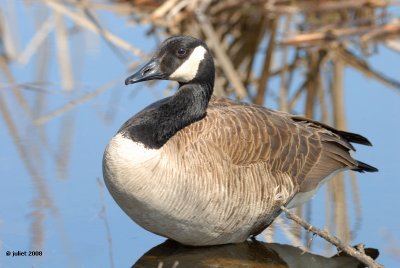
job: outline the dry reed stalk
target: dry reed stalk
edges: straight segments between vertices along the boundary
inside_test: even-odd
[[[114,86],[121,83],[123,80],[125,76],[121,76],[121,77],[111,81],[99,87],[93,91],[85,94],[82,96],[74,100],[72,100],[67,103],[61,107],[57,109],[39,117],[35,119],[34,119],[33,123],[36,125],[42,125],[48,122],[48,121],[60,116],[72,110],[76,107],[94,98],[104,92],[110,89]]]
[[[353,239],[356,237],[357,233],[361,227],[362,219],[362,206],[359,188],[358,186],[358,182],[356,174],[354,172],[350,172],[350,181],[352,197],[353,204],[355,208],[354,207],[355,213],[355,217],[354,215],[355,221],[354,226],[352,230],[351,231],[351,238]]]
[[[85,3],[88,9],[97,11],[97,10],[117,13],[118,15],[125,16],[129,15],[133,12],[136,11],[134,6],[131,5],[126,3],[120,3],[117,5],[112,3],[108,3],[96,2],[89,1]]]
[[[16,100],[18,105],[24,113],[24,114],[30,121],[33,120],[33,115],[32,110],[29,104],[27,99],[23,94],[22,86],[18,85],[11,70],[3,56],[2,58],[0,55],[0,68],[1,72],[6,80],[10,86],[13,95]],[[48,148],[48,144],[44,135],[40,135],[40,133],[39,133],[41,140],[43,143],[45,148]]]
[[[279,228],[283,233],[287,239],[292,243],[290,244],[301,249],[305,252],[308,252],[308,250],[301,241],[301,240],[293,231],[293,225],[288,224],[283,220],[281,216],[277,217],[279,218],[276,218],[274,222],[275,222],[276,226],[279,226]],[[300,226],[298,225],[296,224],[296,226]]]
[[[307,251],[311,251],[314,239],[314,234],[312,234],[309,232],[305,232],[304,236],[304,240],[306,244],[306,247]],[[312,214],[312,202],[309,202],[304,205],[305,209],[305,211],[303,216],[307,222],[311,222]]]
[[[273,243],[274,242],[274,238],[276,227],[277,229],[277,224],[276,224],[278,217],[271,225],[262,232],[262,235],[265,240],[265,242],[269,243]]]
[[[34,209],[30,215],[31,219],[31,224],[30,228],[31,232],[31,248],[37,250],[42,250],[46,247],[44,243],[46,234],[45,230],[45,225],[46,215],[45,211],[46,207],[46,201],[39,195],[34,198],[32,204]],[[44,174],[45,163],[43,157],[45,150],[49,150],[49,144],[47,138],[45,127],[38,127],[30,126],[31,130],[26,133],[24,140],[32,139],[32,133],[37,133],[39,142],[34,142],[27,144],[27,149],[31,152],[30,156],[31,161],[36,163],[36,165],[39,174]],[[36,81],[45,81],[46,74],[48,70],[49,51],[48,42],[46,39],[35,54],[37,55],[36,66],[37,66],[35,75]],[[32,106],[33,117],[34,117],[41,113],[46,104],[45,94],[36,94],[34,102]],[[35,23],[38,28],[41,27],[42,19],[46,16],[40,11],[35,17]]]
[[[21,108],[25,115],[29,118],[31,118],[32,112],[31,114],[31,109],[27,100],[23,94],[21,88],[17,83],[5,57],[0,55],[0,70],[1,72],[9,83],[11,90],[12,88],[12,93],[16,100],[18,104]]]
[[[302,239],[302,231],[301,226],[293,222],[292,221],[291,230],[292,234],[298,239]],[[304,211],[304,206],[302,206],[294,208],[294,213],[299,216],[302,216]]]
[[[64,22],[64,17],[59,13],[55,11],[54,17],[55,15],[55,24],[56,44],[57,54],[56,52],[57,57],[60,75],[61,79],[61,83],[63,90],[69,91],[73,90],[74,86],[74,77],[72,69],[71,57],[70,53],[69,44],[69,37],[66,30]]]
[[[22,140],[18,130],[17,125],[14,121],[12,117],[9,109],[7,103],[3,100],[3,95],[0,90],[0,113],[3,118],[8,131],[10,136],[13,140],[20,157],[24,165],[31,177],[35,188],[40,200],[40,204],[44,207],[56,211],[57,209],[54,204],[49,194],[45,180],[41,174],[37,169],[37,165],[34,161],[34,159],[25,145],[20,141]],[[35,238],[31,241],[37,241]],[[35,243],[31,244],[34,245]]]
[[[44,223],[46,218],[45,215],[44,211],[45,207],[44,208],[42,204],[42,200],[40,197],[36,197],[33,202],[34,209],[35,210],[30,213],[30,217],[32,218],[32,222],[30,226],[31,239],[30,248],[33,250],[43,250],[45,247],[44,243],[45,233],[45,225]]]
[[[219,40],[212,26],[205,15],[201,12],[197,11],[196,16],[200,23],[200,27],[201,27],[208,40],[211,47],[215,53],[215,55],[220,64],[221,68],[224,70],[225,74],[232,84],[234,88],[239,99],[245,98],[247,94],[245,89],[242,83],[239,78],[240,77],[237,72],[232,66],[232,64],[229,58],[226,54],[224,50],[222,50]]]
[[[97,34],[102,34],[105,39],[116,46],[128,51],[137,56],[141,58],[145,58],[144,54],[141,50],[136,48],[126,41],[119,37],[115,35],[111,32],[105,29],[101,30],[91,21],[88,19],[83,17],[76,12],[74,12],[67,8],[66,6],[52,0],[43,0],[47,5],[55,11],[67,17],[82,27]]]
[[[275,39],[277,28],[278,19],[271,19],[270,22],[272,30],[269,37],[269,41],[265,53],[265,57],[263,63],[261,74],[261,75],[258,82],[258,86],[257,93],[253,101],[255,104],[262,105],[265,101],[265,96],[267,89],[267,85],[270,75],[271,64],[273,59],[273,52],[275,48],[276,41]]]
[[[37,50],[35,48],[36,54],[35,52],[37,58],[36,61],[35,77],[35,81],[48,81],[47,77],[49,70],[51,56],[50,55],[50,43],[48,39],[44,39],[40,46]],[[42,114],[46,106],[46,94],[36,94],[34,103],[32,107],[34,119],[41,114]],[[49,18],[43,22],[41,18],[43,18],[43,12],[39,12],[36,16],[36,21],[38,32],[42,32],[43,23],[49,23]],[[47,139],[45,129],[41,127],[36,127],[45,144],[47,144]],[[53,18],[51,21],[53,26],[54,24]],[[54,18],[53,16],[50,17]]]
[[[324,123],[329,124],[328,120],[329,116],[328,105],[326,99],[327,98],[325,92],[324,80],[322,76],[322,71],[320,71],[320,72],[317,79],[318,79],[318,83],[317,94],[318,102],[320,109],[320,118],[319,120]],[[326,61],[328,60],[324,60],[323,59],[322,66],[326,66],[327,62]]]
[[[400,41],[398,40],[385,40],[384,44],[389,48],[398,53],[400,53]]]
[[[74,114],[69,113],[63,118],[60,123],[59,138],[57,147],[55,155],[57,177],[63,179],[67,179],[68,175],[68,166],[70,161],[71,151],[73,143],[72,138],[74,137],[75,123],[75,118]]]
[[[288,51],[287,47],[284,47],[282,53],[282,58],[281,62],[282,66],[282,70],[280,74],[279,103],[279,109],[282,111],[288,112],[288,90],[290,85],[289,81],[290,75],[288,78],[286,77],[288,72],[288,67],[287,63]],[[291,14],[286,17],[285,25],[283,26],[284,30],[284,34],[285,36],[290,35],[290,27],[292,18]]]
[[[336,56],[346,63],[346,65],[350,66],[360,71],[364,75],[374,79],[383,84],[391,88],[396,89],[397,92],[400,92],[400,82],[396,80],[392,79],[381,73],[376,70],[373,70],[368,64],[368,63],[354,55],[354,54],[342,46],[338,46],[335,50]]]
[[[308,79],[306,78],[307,80],[306,80],[299,86],[297,90],[295,90],[295,93],[294,93],[292,98],[288,100],[288,111],[293,111],[295,107],[299,101],[306,88],[305,85],[308,83]]]
[[[105,200],[103,191],[104,187],[103,182],[99,179],[101,178],[97,178],[97,184],[99,192],[101,206],[101,210],[99,212],[99,216],[103,221],[105,226],[106,232],[107,241],[110,266],[108,266],[112,268],[115,267],[113,254],[112,245],[112,241],[111,228],[108,220],[107,213],[107,208]]]
[[[379,26],[371,30],[360,37],[360,42],[364,44],[366,44],[372,41],[376,41],[380,39],[386,40],[392,38],[390,37],[398,38],[400,34],[400,19],[397,19],[390,23],[382,26]]]
[[[346,201],[346,196],[344,182],[344,178],[343,174],[338,174],[331,181],[331,190],[333,194],[335,202],[335,216],[336,228],[338,236],[342,239],[347,243],[351,240]],[[335,59],[332,63],[333,71],[333,76],[331,86],[332,105],[333,113],[334,126],[339,129],[346,129],[345,115],[344,98],[343,86],[344,66],[343,62],[339,59]]]
[[[41,26],[39,26],[35,34],[28,43],[23,51],[16,57],[16,61],[21,64],[27,64],[32,57],[32,56],[36,54],[38,50],[42,45],[45,41],[49,34],[55,27],[55,20],[54,15],[50,15],[47,19],[47,20],[43,22]]]
[[[328,183],[328,187],[326,188],[325,197],[326,202],[325,203],[325,223],[326,229],[330,230],[334,230],[335,228],[334,211],[333,206],[334,208],[334,197],[332,192],[330,188],[329,181]],[[325,253],[329,254],[332,249],[332,244],[326,241],[324,245]]]
[[[1,53],[7,56],[7,59],[15,59],[19,49],[20,45],[20,41],[18,37],[18,31],[19,25],[16,13],[16,7],[9,1],[7,6],[8,6],[7,12],[3,12],[0,8],[0,32],[2,49]]]
[[[314,107],[315,109],[314,100],[317,92],[316,87],[317,87],[316,82],[314,78],[314,74],[319,72],[318,56],[314,51],[313,53],[309,53],[309,58],[308,67],[309,73],[307,73],[307,82],[305,86],[306,88],[306,97],[304,111],[305,116],[309,118],[313,118],[314,116]]]
[[[68,239],[65,233],[61,216],[57,207],[51,197],[44,177],[40,174],[44,174],[38,168],[38,164],[27,146],[22,143],[22,138],[18,131],[17,124],[14,122],[7,104],[3,99],[3,95],[0,90],[0,114],[3,118],[9,134],[15,145],[20,158],[32,180],[32,182],[37,193],[40,204],[45,208],[48,208],[56,223],[55,226],[60,237],[60,241],[62,242],[64,251],[68,258],[69,266],[75,266],[75,262],[71,252]],[[32,237],[32,246],[39,242],[36,237]],[[10,77],[5,72],[5,77],[11,83]]]
[[[328,29],[322,32],[320,31],[309,33],[299,34],[294,37],[285,39],[280,42],[280,45],[285,46],[305,46],[321,44],[325,42],[332,42],[337,41],[345,37],[348,37],[356,35],[361,35],[366,33],[371,27],[366,26],[362,27],[343,29]]]
[[[350,10],[366,8],[384,8],[393,5],[397,5],[400,3],[395,0],[394,1],[366,0],[358,0],[352,1],[342,0],[328,1],[324,0],[314,1],[302,1],[298,0],[290,1],[281,1],[267,1],[266,0],[265,9],[271,12],[277,13],[281,15],[289,14],[302,13],[329,13],[336,12],[344,10]],[[268,3],[272,2],[272,4]]]
[[[72,61],[68,42],[69,38],[64,23],[64,17],[59,13],[55,11],[55,17],[56,29],[55,27],[57,55],[62,89],[68,92],[74,90],[74,75],[72,69]],[[74,118],[72,114],[70,114],[63,118],[60,127],[60,132],[57,151],[56,149],[56,171],[59,178],[66,179],[71,148],[74,129]]]

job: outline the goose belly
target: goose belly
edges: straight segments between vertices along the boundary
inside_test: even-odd
[[[255,176],[251,169],[244,170],[224,169],[222,163],[210,162],[197,165],[185,166],[186,161],[178,159],[163,158],[162,150],[149,150],[138,144],[118,134],[109,144],[105,152],[103,162],[103,171],[106,184],[111,194],[120,207],[138,224],[150,231],[188,245],[209,245],[244,242],[257,228],[272,220],[281,205],[293,196],[293,188],[283,190],[277,185],[282,185],[282,180],[291,181],[283,175],[276,180],[268,180],[268,170],[265,174],[265,178]],[[200,173],[195,167],[203,167]]]

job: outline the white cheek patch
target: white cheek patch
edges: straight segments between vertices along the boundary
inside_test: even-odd
[[[196,75],[200,64],[201,62],[204,58],[207,51],[206,50],[203,46],[197,46],[193,51],[187,60],[172,73],[169,77],[172,81],[173,80],[180,82],[186,82],[190,81],[195,78]]]

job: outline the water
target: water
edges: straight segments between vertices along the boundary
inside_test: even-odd
[[[178,249],[183,251],[182,256],[163,259],[160,253],[143,256],[146,252],[162,243],[165,239],[144,230],[131,221],[114,202],[103,184],[101,165],[103,151],[108,141],[128,118],[150,103],[162,97],[167,84],[159,83],[149,91],[147,83],[127,88],[122,84],[127,74],[125,64],[116,58],[114,52],[103,42],[88,34],[75,36],[71,48],[73,59],[74,86],[70,92],[62,91],[63,86],[62,77],[59,73],[55,44],[51,42],[47,50],[50,69],[44,68],[42,59],[38,53],[26,65],[10,64],[10,70],[15,78],[15,82],[2,75],[0,90],[1,105],[0,136],[0,172],[2,180],[0,191],[0,267],[125,267],[151,260],[151,267],[156,267],[163,261],[165,267],[173,267],[175,262],[184,263],[185,258],[201,258],[203,251]],[[358,182],[361,199],[362,217],[360,222],[356,218],[352,201],[349,199],[349,219],[352,229],[357,231],[352,244],[363,243],[380,251],[379,262],[389,267],[400,266],[400,217],[396,207],[400,200],[398,193],[400,186],[398,166],[399,161],[400,137],[400,97],[398,93],[364,77],[351,70],[346,70],[346,106],[349,130],[365,134],[375,145],[371,148],[359,146],[357,153],[358,158],[379,168],[379,173],[358,175]],[[284,265],[287,261],[277,253],[279,247],[291,252],[293,258],[307,259],[295,249],[288,246],[255,244],[249,243],[236,246],[228,246],[218,254],[219,248],[206,250],[216,258],[229,256],[239,263],[253,263],[262,250],[267,256],[274,255],[265,262]],[[107,22],[114,32],[149,52],[155,41],[144,36],[145,28],[120,28],[121,18],[111,16]],[[381,54],[371,59],[374,67],[395,77],[400,69],[399,63],[389,51],[382,49]],[[329,224],[325,220],[325,196],[326,188],[322,188],[313,201],[311,223],[322,228]],[[21,29],[32,20],[32,15],[17,1],[17,12]],[[314,238],[312,252],[329,256],[336,254],[331,249],[327,254],[322,239]],[[40,251],[42,256],[6,256],[7,251],[14,252]],[[23,48],[34,34],[34,29],[28,28],[21,33]],[[279,243],[291,243],[280,230],[273,239]],[[244,247],[247,252],[243,258],[236,250],[242,252]],[[115,81],[105,88],[99,88],[110,81]],[[331,259],[314,257],[323,262]],[[38,82],[33,86],[26,82]],[[171,249],[167,247],[168,256]]]

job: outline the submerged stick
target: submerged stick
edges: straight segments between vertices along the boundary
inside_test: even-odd
[[[349,255],[364,263],[366,265],[371,268],[383,268],[383,266],[375,261],[371,257],[360,251],[343,242],[335,236],[330,234],[327,230],[322,230],[306,222],[298,216],[291,212],[285,207],[281,205],[281,210],[285,212],[286,217],[301,225],[304,229],[317,235],[334,245],[345,252]]]

